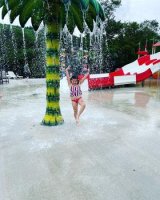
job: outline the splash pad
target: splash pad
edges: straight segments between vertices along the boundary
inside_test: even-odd
[[[12,0],[14,1],[4,0],[0,0],[0,7],[2,7],[2,17],[3,19],[8,12],[11,23],[14,21],[17,16],[19,16],[19,22],[23,28],[30,17],[31,21],[34,30],[37,30],[41,23],[43,22],[45,26],[46,34],[46,79],[47,91],[46,95],[47,103],[46,113],[44,118],[42,122],[43,125],[54,126],[60,124],[64,122],[63,118],[61,114],[59,100],[60,102],[60,96],[59,92],[60,86],[60,63],[59,56],[60,38],[60,34],[65,25],[67,27],[69,32],[72,34],[76,25],[81,32],[85,31],[84,30],[84,26],[86,23],[92,32],[94,27],[94,22],[100,24],[104,19],[104,15],[103,10],[101,6],[98,1],[94,0],[82,0],[78,1],[74,0],[65,0],[61,1],[57,0],[52,1],[48,0],[44,1],[40,0],[34,1]],[[24,53],[25,56],[25,50]]]
[[[159,199],[159,189],[160,181],[158,176],[160,167],[159,158],[159,112],[160,94],[153,88],[119,88],[112,90],[85,91],[83,92],[87,107],[87,111],[82,117],[80,126],[76,125],[73,117],[71,117],[72,108],[69,102],[68,89],[67,83],[65,79],[61,80],[61,99],[62,111],[65,121],[64,126],[51,127],[41,126],[39,122],[44,111],[45,101],[45,79],[29,79],[27,83],[26,80],[11,80],[11,84],[1,85],[0,108],[0,125],[1,155],[0,153],[1,163],[0,172],[1,188],[0,193],[1,199],[6,200],[10,199],[15,200],[53,200],[53,198],[57,200],[80,200],[84,199],[101,200],[113,200],[117,199],[121,200],[138,199],[153,199],[154,193],[154,200]],[[138,193],[136,191],[141,188]]]

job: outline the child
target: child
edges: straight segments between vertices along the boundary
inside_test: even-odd
[[[89,74],[89,69],[88,71],[83,78],[79,81],[78,78],[79,77],[73,76],[70,78],[68,70],[70,69],[70,65],[69,67],[67,67],[66,71],[66,75],[68,83],[70,90],[70,95],[72,103],[74,114],[75,119],[77,124],[79,123],[79,120],[80,116],[83,112],[86,106],[86,105],[82,97],[82,93],[80,85],[82,84]],[[80,105],[80,108],[78,112],[78,109],[78,105]]]

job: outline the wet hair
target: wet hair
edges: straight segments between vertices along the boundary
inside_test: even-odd
[[[70,78],[70,80],[74,79],[78,79],[78,77],[74,75]]]
[[[70,79],[72,82],[73,79],[77,79],[77,80],[79,84],[79,81],[78,76],[73,75]]]

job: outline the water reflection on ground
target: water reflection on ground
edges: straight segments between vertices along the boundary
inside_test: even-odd
[[[111,89],[91,91],[89,92],[83,87],[83,95],[87,105],[86,110],[81,119],[79,127],[75,123],[66,80],[61,80],[61,107],[63,116],[65,120],[64,125],[56,127],[46,127],[39,125],[45,112],[45,79],[37,80],[13,80],[7,85],[0,85],[0,158],[1,163],[0,170],[1,189],[0,194],[0,199],[7,200],[11,199],[14,200],[69,200],[109,200],[150,199],[155,200],[159,199],[160,194],[159,185],[160,164],[159,160],[160,154],[160,89],[159,87],[124,87]]]

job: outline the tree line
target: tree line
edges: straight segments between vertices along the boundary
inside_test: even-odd
[[[160,27],[159,23],[155,20],[148,21],[148,20],[141,23],[133,22],[125,22],[117,21],[114,15],[115,11],[121,4],[121,0],[101,0],[106,15],[106,19],[104,23],[102,36],[101,49],[102,58],[101,61],[100,72],[110,72],[127,64],[137,59],[138,55],[136,54],[140,46],[141,50],[147,49],[150,54],[152,50],[152,44],[157,41],[160,41]],[[7,71],[13,71],[18,74],[24,76],[26,75],[26,66],[31,77],[38,78],[45,76],[45,41],[44,28],[41,28],[38,32],[34,32],[34,30],[30,27],[28,27],[23,29],[18,26],[15,26],[0,24],[0,67],[5,69]],[[90,65],[94,74],[94,68],[91,67],[95,61],[99,61],[99,58],[92,59],[93,55],[97,58],[100,54],[100,50],[99,41],[94,43],[96,37],[92,35],[93,42],[92,43],[92,48],[90,45],[90,34],[88,30],[86,30],[86,33],[83,39],[75,36],[63,39],[61,43],[62,44],[61,49],[65,48],[69,55],[71,54],[71,50],[73,46],[81,48],[83,43],[83,50],[88,52]],[[77,49],[78,53],[75,56],[75,60],[77,59],[77,55],[81,58],[81,53],[82,49]],[[156,51],[160,51],[159,46]],[[97,50],[95,50],[94,46],[96,47],[97,44]],[[67,59],[67,66],[69,61]],[[63,34],[67,34],[63,32]]]

